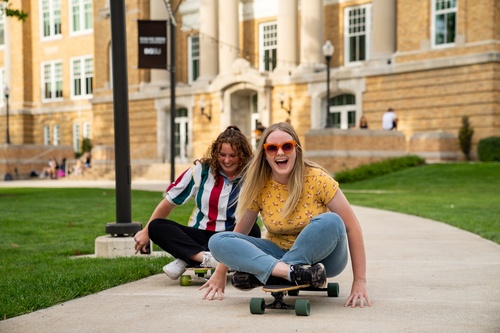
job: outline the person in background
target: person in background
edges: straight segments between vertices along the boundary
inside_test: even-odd
[[[210,278],[200,289],[207,289],[202,299],[222,299],[226,281],[226,273],[229,268],[236,271],[231,277],[233,286],[239,289],[250,289],[264,284],[307,285],[320,288],[326,285],[327,277],[334,277],[341,273],[347,265],[349,253],[351,258],[353,273],[353,281],[351,291],[344,305],[364,307],[365,302],[371,305],[366,286],[366,257],[362,231],[358,220],[350,204],[340,189],[338,184],[324,168],[305,158],[303,149],[298,136],[292,126],[286,123],[278,123],[269,126],[263,135],[254,157],[244,171],[243,182],[237,210],[238,221],[233,232],[224,232],[214,235],[209,242],[209,247],[213,255],[220,263]],[[266,230],[266,239],[257,239],[247,236],[254,220],[260,212]]]
[[[57,176],[58,178],[62,178],[65,177],[66,173],[66,158],[63,158],[61,164],[58,166],[57,171]]]
[[[172,255],[176,259],[162,268],[169,278],[176,279],[182,275],[188,266],[195,266],[215,268],[218,263],[209,252],[208,243],[209,239],[218,232],[233,230],[236,222],[236,209],[238,196],[240,188],[241,172],[253,155],[252,149],[247,139],[236,126],[228,126],[211,145],[203,158],[194,161],[194,166],[186,170],[167,188],[164,199],[157,206],[144,229],[140,231],[134,236],[136,252],[145,251],[150,240]],[[167,218],[175,207],[189,201],[194,198],[195,206],[187,227]],[[261,238],[260,228],[255,221],[249,228],[251,236]]]
[[[385,130],[397,130],[397,127],[398,119],[393,109],[389,108],[383,115],[382,120],[382,128]]]
[[[359,127],[361,129],[368,129],[368,124],[367,120],[365,116],[363,116],[360,118]]]
[[[259,121],[256,126],[256,129],[254,131],[254,136],[256,141],[256,145],[258,145],[258,144],[263,132],[266,128],[267,127],[263,126],[261,122]]]
[[[48,166],[43,168],[42,172],[41,172],[39,177],[42,178],[50,177],[52,179],[57,179],[57,173],[58,163],[55,157],[53,156],[49,159],[48,164]]]

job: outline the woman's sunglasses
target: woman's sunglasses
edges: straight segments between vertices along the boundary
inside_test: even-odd
[[[267,143],[266,142],[263,146],[265,150],[268,154],[272,156],[277,154],[280,148],[281,148],[284,153],[287,154],[291,154],[294,150],[294,148],[297,144],[295,140],[290,140],[292,141],[287,141],[281,144]]]

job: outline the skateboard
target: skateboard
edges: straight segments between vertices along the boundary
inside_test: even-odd
[[[326,291],[329,298],[330,297],[339,297],[339,283],[328,283],[327,288],[315,288],[308,285],[265,285],[261,288],[266,292],[270,292],[274,299],[272,303],[266,303],[264,298],[252,298],[250,302],[250,312],[253,314],[264,314],[265,309],[279,309],[294,310],[297,316],[310,316],[310,301],[307,299],[297,299],[294,304],[285,303],[284,299],[285,295],[292,296],[298,296],[300,290],[315,291]]]
[[[186,270],[193,271],[195,275],[195,279],[190,275],[185,274],[180,277],[180,286],[190,286],[192,282],[198,281],[203,283],[207,281],[208,280],[207,276],[210,271],[210,275],[211,274],[215,271],[215,268],[199,267],[186,267]]]

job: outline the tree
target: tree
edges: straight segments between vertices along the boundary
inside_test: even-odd
[[[11,8],[11,3],[9,3],[9,0],[0,0],[3,3],[0,9],[1,13],[8,17],[15,17],[19,20],[24,22],[28,15],[28,14],[22,10],[16,9]]]
[[[461,150],[464,154],[467,160],[470,160],[470,153],[474,131],[470,124],[468,116],[463,116],[462,119],[462,126],[459,131],[458,137]]]

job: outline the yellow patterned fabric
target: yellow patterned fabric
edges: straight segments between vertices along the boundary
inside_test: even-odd
[[[338,189],[338,183],[331,176],[320,169],[308,167],[305,171],[305,182],[301,198],[296,208],[290,215],[285,218],[281,216],[285,202],[288,197],[288,187],[271,179],[267,182],[249,208],[250,210],[260,212],[263,223],[267,230],[266,238],[277,244],[281,248],[287,250],[291,248],[302,229],[309,224],[310,219],[320,214],[328,211],[326,204],[331,201]]]

